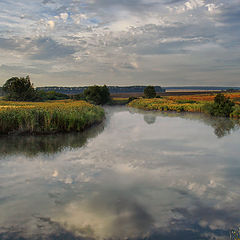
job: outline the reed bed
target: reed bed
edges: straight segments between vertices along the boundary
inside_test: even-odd
[[[186,112],[202,112],[204,104],[202,103],[188,103],[186,102],[182,103],[178,103],[172,100],[166,99],[161,99],[156,98],[152,99],[136,99],[129,103],[129,106],[145,110],[150,110],[167,111]]]
[[[200,94],[198,95],[173,96],[172,96],[160,98],[146,99],[144,98],[136,99],[132,101],[128,104],[128,106],[140,109],[147,110],[167,111],[184,112],[200,112],[207,113],[207,108],[208,104],[210,104],[214,102],[214,97],[215,99],[216,94]],[[239,118],[240,120],[240,93],[238,92],[236,93],[228,93],[224,94],[224,95],[232,100],[235,104],[234,109],[230,116],[230,117],[235,118]]]
[[[94,124],[102,121],[104,117],[104,111],[101,107],[95,106],[84,101],[77,101],[66,100],[62,101],[53,101],[37,103],[29,102],[16,102],[0,101],[0,134],[20,133],[43,134],[61,132],[82,131],[86,128]]]

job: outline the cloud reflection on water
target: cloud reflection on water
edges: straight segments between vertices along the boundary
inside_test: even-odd
[[[239,163],[239,145],[240,134],[235,127],[235,132],[226,137],[218,138],[210,131],[213,120],[201,120],[198,115],[189,115],[177,117],[147,113],[143,115],[135,112],[131,114],[124,108],[107,108],[107,119],[104,131],[93,133],[94,138],[85,138],[85,145],[81,148],[82,138],[71,136],[75,147],[71,148],[69,144],[59,152],[55,149],[54,154],[35,154],[24,156],[25,150],[21,151],[14,148],[14,154],[5,154],[0,163],[0,239],[12,240],[39,239],[72,239],[174,239],[225,239],[230,229],[240,223],[239,204],[239,172],[235,170]],[[153,124],[145,124],[146,117]],[[205,124],[210,122],[210,126]]]

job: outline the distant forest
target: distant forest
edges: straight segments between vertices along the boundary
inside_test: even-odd
[[[37,90],[49,91],[53,91],[65,94],[76,94],[83,93],[83,91],[89,86],[81,87],[61,87],[54,86],[50,87],[38,87]],[[146,86],[126,86],[122,87],[118,86],[108,86],[110,93],[137,93],[139,92],[143,93]],[[156,92],[166,92],[164,91],[166,90],[159,86],[154,86]]]
[[[178,91],[185,90],[193,90],[206,91],[223,90],[221,91],[233,89],[234,90],[240,90],[240,87],[227,87],[205,86],[207,87],[201,86],[193,86],[173,87],[165,87],[163,88],[159,86],[154,86],[156,92],[162,92],[174,90],[180,90]],[[89,86],[79,87],[65,87],[51,86],[47,86],[45,87],[38,87],[35,89],[46,91],[46,92],[53,91],[60,93],[72,95],[70,94],[76,94],[83,93],[83,91]],[[143,93],[146,86],[108,86],[109,90],[111,94],[120,93]],[[1,86],[0,89],[0,96],[3,96],[3,92]]]
[[[240,87],[227,87],[205,86],[207,87],[201,86],[195,86],[175,87],[165,87],[163,88],[159,86],[154,86],[156,92],[162,92],[174,90],[180,90],[178,91],[185,90],[190,90],[209,91],[220,90],[222,91],[231,89],[234,90],[240,90]],[[36,88],[39,90],[48,91],[53,91],[65,94],[76,94],[83,93],[83,91],[89,86],[81,87],[62,87],[52,86],[50,87],[40,87]],[[108,86],[109,90],[111,94],[122,93],[143,93],[146,86]]]

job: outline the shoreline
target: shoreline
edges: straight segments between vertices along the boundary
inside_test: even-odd
[[[105,119],[105,113],[102,107],[93,105],[84,101],[54,101],[45,103],[25,102],[11,102],[1,101],[0,104],[0,136],[9,135],[48,135],[60,133],[78,132],[82,132],[87,129],[99,124]],[[2,104],[3,108],[1,108]]]

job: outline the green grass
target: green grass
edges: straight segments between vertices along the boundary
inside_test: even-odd
[[[14,107],[11,104],[9,107],[5,107],[0,110],[0,134],[19,133],[29,133],[33,134],[50,133],[63,132],[82,131],[88,127],[94,124],[98,123],[102,121],[104,117],[104,110],[100,107],[87,103],[83,101],[72,101],[60,102],[56,101],[51,103],[37,103],[39,104],[30,103],[33,105],[26,105]]]

